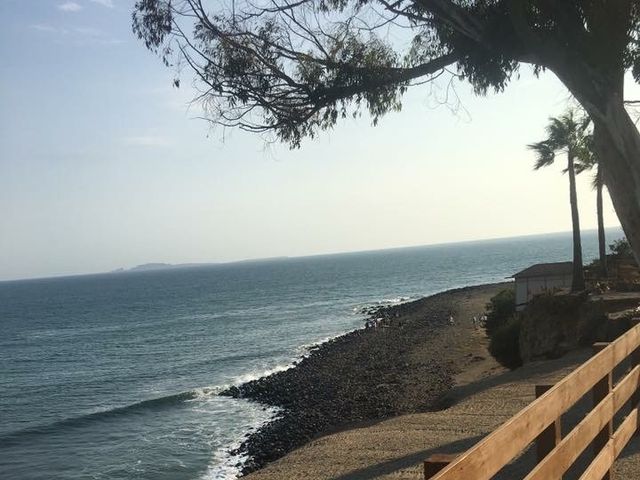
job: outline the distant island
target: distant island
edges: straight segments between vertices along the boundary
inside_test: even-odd
[[[173,264],[167,263],[156,262],[152,263],[141,264],[130,268],[119,268],[108,273],[123,273],[132,272],[151,271],[172,269],[181,268],[187,268],[218,265],[215,263],[191,263]]]
[[[259,263],[287,259],[291,257],[282,256],[280,257],[274,257],[258,259],[250,259],[227,262],[207,263],[185,263],[175,264],[156,262],[142,264],[129,268],[119,268],[111,271],[108,273],[125,273],[136,272],[153,271],[175,269],[179,269],[205,267],[209,267],[219,265],[225,265],[247,263]]]

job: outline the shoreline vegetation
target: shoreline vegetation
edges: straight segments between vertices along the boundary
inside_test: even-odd
[[[219,395],[248,399],[282,409],[276,418],[247,436],[239,448],[230,453],[248,458],[239,466],[243,475],[256,471],[312,440],[324,435],[405,414],[441,410],[455,401],[449,395],[459,375],[483,375],[479,370],[474,373],[474,367],[487,358],[485,331],[472,319],[483,314],[490,297],[513,284],[504,282],[454,289],[398,305],[364,308],[369,324],[378,324],[375,328],[359,329],[340,336],[312,348],[307,356],[295,363],[292,368],[226,390]],[[498,368],[494,361],[491,368]]]

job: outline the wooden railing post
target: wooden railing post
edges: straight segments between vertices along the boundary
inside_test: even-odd
[[[631,369],[632,369],[640,364],[640,346],[632,352],[631,357]],[[640,386],[632,397],[631,402],[632,408],[636,407],[640,402]],[[632,318],[631,323],[631,329],[640,323],[640,318]],[[636,435],[640,435],[640,430],[636,430]]]
[[[595,384],[592,390],[593,402],[594,407],[598,405],[611,391],[613,387],[613,372],[611,371]],[[596,436],[593,442],[594,454],[594,458],[603,449],[613,434],[613,419],[611,419],[603,429]],[[609,343],[603,342],[598,342],[593,345],[593,350],[594,354],[597,354],[609,345]],[[605,480],[610,480],[612,473],[611,468],[602,478]]]
[[[637,347],[632,353],[630,357],[631,361],[630,369],[632,369],[639,365],[640,365],[640,347]],[[640,385],[631,398],[631,407],[632,409],[640,406]],[[640,317],[636,317],[631,319],[630,325],[632,329],[633,328],[640,324]],[[634,436],[640,436],[640,426],[635,430]]]
[[[544,430],[539,435],[536,440],[537,463],[538,463],[548,455],[561,441],[561,418],[559,417]],[[554,386],[552,385],[535,385],[535,393],[536,399],[540,397]]]
[[[449,454],[441,453],[431,455],[424,463],[424,468],[425,480],[428,480],[432,478],[458,457],[458,454]]]

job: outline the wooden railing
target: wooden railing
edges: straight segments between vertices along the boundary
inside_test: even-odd
[[[469,450],[458,455],[439,454],[425,461],[425,478],[436,480],[489,480],[535,442],[537,455],[537,463],[524,478],[528,480],[560,479],[589,446],[593,444],[593,459],[583,472],[580,480],[608,479],[614,462],[631,438],[638,430],[639,419],[638,404],[640,397],[640,325],[636,325],[612,343],[594,344],[595,355],[554,386],[536,386],[537,399]],[[586,416],[572,430],[561,437],[561,416],[591,391],[593,396],[593,406]],[[626,414],[614,431],[614,419]],[[614,372],[620,377],[614,384]]]

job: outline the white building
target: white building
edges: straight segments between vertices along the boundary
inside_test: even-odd
[[[573,262],[559,262],[555,263],[536,264],[530,267],[517,273],[511,277],[515,279],[516,293],[516,309],[519,311],[523,310],[532,297],[538,294],[556,289],[570,288],[572,282]]]

